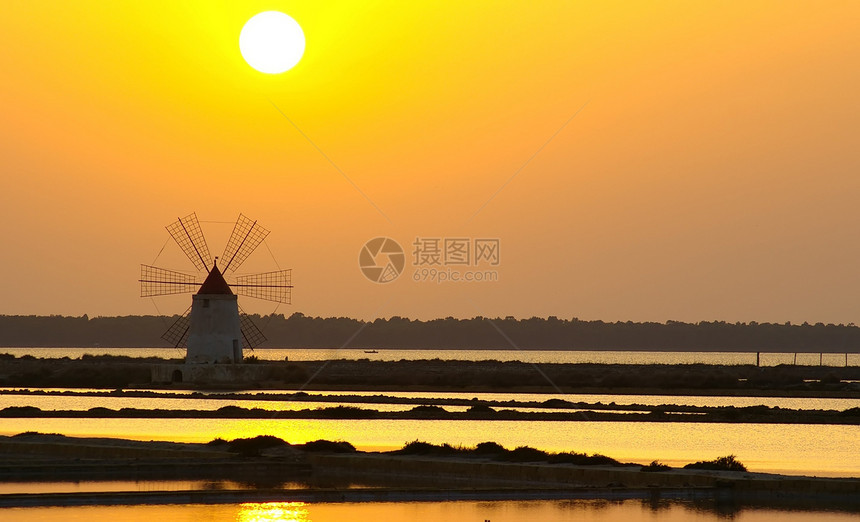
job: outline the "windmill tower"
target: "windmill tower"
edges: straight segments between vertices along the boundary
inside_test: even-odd
[[[238,304],[238,295],[251,297],[290,305],[291,289],[291,270],[283,270],[257,274],[232,276],[229,284],[224,275],[236,271],[267,236],[270,232],[240,213],[221,258],[223,269],[217,265],[219,258],[212,259],[196,215],[193,213],[167,226],[167,230],[197,270],[197,275],[141,264],[141,297],[149,297],[194,292],[191,306],[161,337],[177,347],[187,346],[186,364],[238,363],[243,360],[243,348],[253,348],[265,341],[265,337]],[[199,274],[207,274],[201,283]]]

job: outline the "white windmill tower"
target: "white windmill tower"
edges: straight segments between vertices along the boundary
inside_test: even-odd
[[[192,296],[192,305],[186,313],[174,322],[162,337],[176,347],[187,346],[186,364],[239,363],[243,358],[243,348],[252,348],[265,341],[265,337],[238,305],[237,294],[280,303],[289,304],[291,295],[291,270],[285,270],[232,277],[233,281],[229,284],[224,276],[228,271],[235,272],[270,232],[240,213],[221,258],[224,268],[217,267],[218,258],[212,259],[196,215],[193,213],[167,226],[167,230],[200,274],[208,273],[203,281],[196,275],[141,264],[141,297],[149,297],[198,291]]]

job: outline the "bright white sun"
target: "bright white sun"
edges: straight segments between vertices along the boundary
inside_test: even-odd
[[[239,40],[240,50],[243,57],[250,66],[263,73],[276,74],[284,72],[295,66],[303,56],[305,45],[304,33],[298,23],[291,17],[281,12],[275,11],[265,11],[254,16],[245,24],[240,34]]]

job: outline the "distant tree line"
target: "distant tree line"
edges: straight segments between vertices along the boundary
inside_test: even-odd
[[[261,348],[460,349],[534,349],[682,351],[856,352],[860,346],[860,328],[852,324],[729,323],[722,321],[691,323],[673,321],[645,323],[590,321],[552,317],[521,319],[511,317],[490,319],[479,317],[468,319],[445,318],[425,321],[396,317],[368,322],[342,317],[321,318],[295,313],[287,317],[281,314],[250,316],[269,339]],[[0,316],[0,347],[150,347],[169,346],[159,337],[177,317],[154,316],[84,317],[50,316]]]

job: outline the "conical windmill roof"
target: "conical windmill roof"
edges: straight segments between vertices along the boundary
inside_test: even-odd
[[[213,267],[197,293],[198,294],[234,295],[216,264]]]

